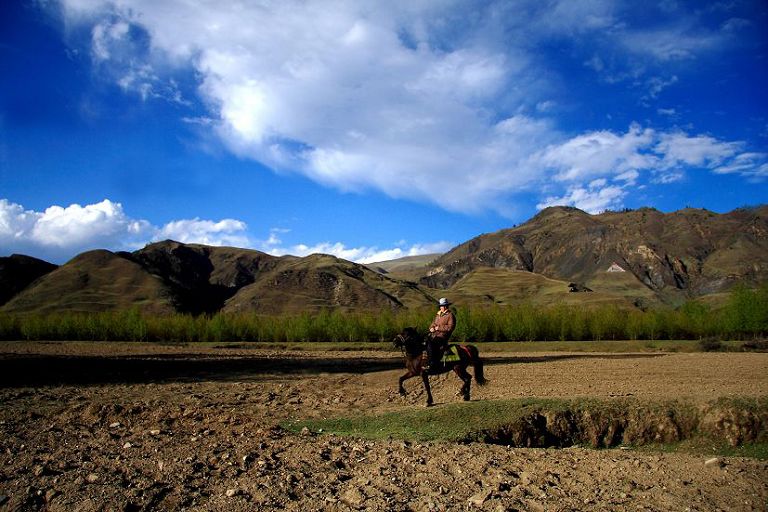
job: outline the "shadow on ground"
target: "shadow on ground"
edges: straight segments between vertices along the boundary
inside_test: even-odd
[[[393,370],[404,368],[402,358],[397,356],[389,358],[343,357],[313,357],[215,356],[195,354],[184,354],[145,356],[104,357],[94,356],[57,356],[37,354],[28,355],[0,354],[0,388],[15,387],[65,385],[69,384],[82,385],[209,381],[241,381],[262,380],[271,376],[303,375],[327,373],[366,373]],[[586,359],[623,359],[659,357],[664,354],[565,354],[561,355],[507,357],[484,357],[485,365],[543,363],[577,358]]]

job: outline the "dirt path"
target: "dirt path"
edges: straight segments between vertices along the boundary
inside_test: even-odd
[[[422,408],[425,398],[416,379],[405,383],[410,395],[401,398],[395,391],[402,364],[397,354],[382,352],[285,352],[140,345],[0,343],[0,510],[466,510],[764,510],[768,509],[768,462],[727,457],[706,463],[710,457],[620,450],[556,449],[516,449],[482,444],[414,443],[289,434],[276,426],[283,420]],[[528,397],[633,397],[656,400],[683,398],[703,402],[721,396],[768,396],[768,354],[539,354],[492,354],[487,357],[486,375],[492,384],[473,390],[473,400]],[[432,380],[437,405],[456,401],[457,379],[443,375]]]

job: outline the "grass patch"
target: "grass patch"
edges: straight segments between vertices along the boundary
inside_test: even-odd
[[[562,401],[527,399],[511,401],[485,401],[449,404],[439,407],[420,409],[412,409],[378,415],[369,415],[346,418],[341,418],[287,422],[282,426],[293,432],[299,432],[306,427],[312,432],[376,439],[399,439],[413,441],[459,441],[465,439],[477,430],[498,428],[502,426],[511,418],[520,416],[536,408],[557,406]]]
[[[764,459],[768,445],[765,433],[768,426],[768,401],[737,398],[719,398],[702,406],[683,401],[656,402],[631,399],[621,400],[577,399],[523,399],[458,403],[427,409],[410,409],[386,414],[285,422],[282,427],[297,433],[307,428],[310,432],[369,439],[398,439],[410,441],[481,442],[521,447],[561,447],[578,445],[596,448],[653,446],[655,450],[692,452],[729,456],[741,456]],[[734,430],[739,429],[738,441],[734,442]]]
[[[653,444],[636,447],[639,451],[650,453],[679,453],[697,455],[709,457],[741,457],[762,460],[768,460],[768,443],[759,442],[755,443],[747,443],[734,447],[725,442],[714,440],[704,435],[700,435],[693,438],[674,443],[657,444]]]

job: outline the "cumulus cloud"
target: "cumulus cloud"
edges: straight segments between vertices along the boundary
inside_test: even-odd
[[[186,63],[199,76],[199,93],[210,109],[210,126],[233,152],[283,172],[299,172],[316,181],[343,190],[377,189],[393,197],[432,202],[452,211],[476,211],[502,207],[508,195],[539,180],[541,171],[526,164],[531,151],[558,140],[557,130],[548,119],[520,115],[514,107],[528,102],[543,116],[557,104],[534,85],[545,72],[537,69],[532,55],[485,35],[505,27],[491,27],[493,16],[478,24],[466,23],[465,11],[474,7],[460,2],[441,4],[426,2],[338,2],[330,10],[325,2],[242,2],[237,9],[223,8],[217,1],[62,0],[66,20],[72,24],[92,23],[92,55],[103,65],[110,63],[123,68],[117,83],[146,97],[155,94],[159,84],[157,62]],[[531,18],[517,28],[541,39],[563,32],[599,31],[614,22],[610,1],[585,3],[557,2],[553,8],[562,14],[554,17],[536,17],[537,3],[531,2]],[[500,104],[511,105],[507,112],[489,114]],[[503,4],[487,5],[488,11],[509,9]]]
[[[66,207],[52,206],[41,212],[26,210],[23,206],[0,198],[0,243],[7,252],[31,253],[40,257],[59,261],[84,250],[103,247],[128,248],[151,236],[152,228],[148,222],[129,218],[124,212],[121,204],[106,200],[99,203],[82,206],[75,204]]]
[[[251,242],[246,234],[247,226],[244,222],[233,219],[226,219],[219,221],[203,220],[196,218],[189,220],[180,220],[169,222],[156,232],[154,239],[172,239],[184,243],[196,243],[208,245],[221,246],[248,247]]]
[[[171,221],[162,226],[156,226],[145,220],[131,218],[125,212],[122,205],[106,199],[98,203],[85,205],[51,206],[40,212],[27,209],[6,199],[0,199],[0,246],[4,256],[13,253],[21,253],[61,264],[81,252],[94,249],[125,250],[130,251],[138,249],[151,242],[169,239],[184,243],[257,249],[270,254],[304,256],[315,253],[331,254],[355,262],[366,263],[424,254],[445,252],[451,245],[447,242],[409,245],[401,241],[390,248],[368,247],[349,247],[340,242],[326,242],[310,245],[300,243],[286,246],[279,237],[291,230],[273,227],[265,241],[252,238],[245,222],[233,218],[216,221],[196,218]]]
[[[173,221],[161,227],[154,226],[146,220],[132,218],[126,214],[121,204],[106,199],[98,203],[83,206],[75,204],[65,207],[53,205],[40,212],[27,209],[6,199],[0,199],[0,245],[6,253],[18,252],[57,262],[61,262],[83,251],[101,248],[113,250],[134,250],[150,242],[168,238],[187,243],[199,243],[211,245],[234,245],[248,247],[249,241],[246,232],[247,226],[243,222],[230,219],[214,221],[196,219]]]
[[[646,91],[639,100],[651,102],[678,80],[677,76],[655,76],[659,66],[716,50],[727,33],[704,30],[678,11],[675,24],[657,24],[651,29],[633,27],[615,1],[488,2],[479,8],[473,3],[342,1],[331,4],[322,1],[240,2],[233,9],[215,0],[60,0],[67,24],[91,27],[91,53],[99,68],[110,70],[117,84],[146,98],[159,96],[183,101],[177,88],[162,75],[165,68],[190,68],[199,82],[197,92],[209,111],[205,115],[184,118],[216,133],[234,154],[257,161],[279,172],[298,172],[313,180],[344,191],[378,190],[392,197],[430,202],[452,211],[473,212],[491,209],[503,213],[517,193],[536,190],[552,177],[565,189],[600,177],[650,170],[658,182],[681,173],[680,165],[696,165],[674,153],[685,140],[669,142],[652,129],[633,125],[626,134],[598,131],[571,136],[562,133],[551,116],[561,103],[552,94],[557,80],[536,53],[537,45],[568,36],[591,56],[584,64],[612,81],[633,80]],[[748,169],[728,166],[729,155],[718,170],[760,176],[760,161]]]
[[[599,131],[577,136],[563,143],[550,146],[536,156],[536,160],[546,167],[555,170],[555,179],[559,181],[582,181],[611,174],[622,174],[628,171],[652,168],[657,162],[659,157],[647,152],[657,136],[652,129],[644,129],[634,123],[625,134],[618,134],[608,131]]]
[[[552,206],[573,206],[593,214],[612,209],[617,209],[621,208],[623,199],[627,194],[624,187],[613,185],[609,186],[605,186],[605,180],[595,180],[586,187],[571,187],[566,194],[560,197],[549,197],[537,205],[537,209],[541,209]]]
[[[306,256],[312,254],[329,254],[346,260],[364,264],[390,260],[404,257],[445,252],[455,245],[445,241],[431,243],[420,243],[408,245],[405,241],[399,241],[391,248],[381,248],[374,246],[349,247],[343,243],[337,242],[323,242],[311,245],[303,244],[297,244],[286,246],[280,238],[283,234],[289,233],[290,229],[274,228],[270,230],[268,240],[256,242],[255,248],[273,255],[280,256],[288,254],[298,256]]]
[[[341,243],[330,243],[326,242],[309,246],[302,244],[293,246],[285,252],[272,250],[272,254],[291,254],[302,256],[319,253],[332,255],[347,260],[364,264],[385,261],[410,256],[444,252],[450,249],[451,245],[446,242],[424,245],[417,244],[410,247],[395,247],[390,249],[374,247],[347,247]]]
[[[735,156],[743,149],[743,143],[737,142],[723,142],[707,135],[690,136],[683,132],[662,133],[654,150],[663,156],[661,164],[662,168],[674,168],[683,165],[714,169]],[[766,155],[755,155],[760,156],[764,159]]]
[[[642,177],[642,173],[648,174],[650,181],[657,184],[667,184],[682,180],[687,171],[706,170],[719,174],[738,174],[756,182],[767,178],[768,155],[760,152],[745,152],[743,142],[725,142],[708,135],[691,135],[682,131],[660,132],[632,124],[624,134],[607,131],[600,131],[577,136],[562,143],[550,146],[533,157],[531,161],[552,171],[555,182],[565,187],[566,193],[561,196],[549,196],[536,207],[541,208],[556,205],[572,205],[592,212],[621,207],[623,199]]]

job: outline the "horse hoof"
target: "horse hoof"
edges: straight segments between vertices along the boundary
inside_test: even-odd
[[[470,401],[470,396],[468,395],[463,395],[463,400],[466,401]]]
[[[426,403],[426,407],[430,407],[434,406],[434,403],[430,401]]]
[[[401,390],[400,392],[399,390],[399,395],[402,396],[406,396],[407,393],[403,390]]]

